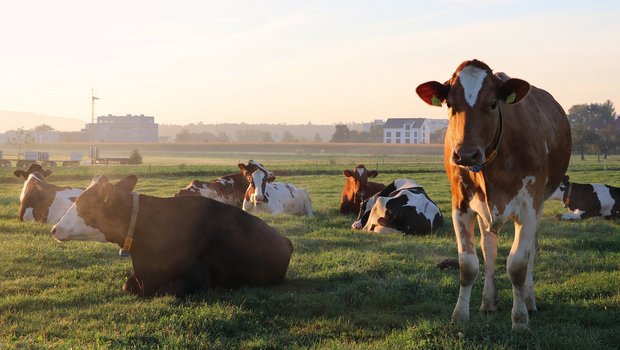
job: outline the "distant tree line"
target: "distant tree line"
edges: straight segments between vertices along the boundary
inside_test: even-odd
[[[337,124],[335,127],[335,131],[331,138],[330,142],[337,143],[345,143],[349,142],[356,143],[379,143],[383,142],[383,127],[376,125],[372,125],[368,131],[363,131],[351,130],[344,124]]]
[[[180,133],[177,134],[174,140],[175,142],[186,143],[205,143],[216,142],[220,143],[225,142],[232,142],[225,132],[219,132],[216,134],[204,131],[200,132],[191,132],[184,128]],[[251,142],[269,143],[276,142],[274,137],[271,132],[254,129],[238,129],[235,133],[235,138],[237,142]],[[288,131],[283,131],[279,139],[279,142],[288,143],[305,142],[309,141],[307,139],[295,137]],[[316,133],[311,142],[324,142],[320,134]]]
[[[572,106],[569,110],[568,117],[571,126],[573,151],[579,154],[583,161],[586,153],[595,154],[600,159],[601,154],[605,160],[608,154],[616,152],[620,147],[620,123],[613,104],[609,99],[605,102],[601,103],[581,104]]]

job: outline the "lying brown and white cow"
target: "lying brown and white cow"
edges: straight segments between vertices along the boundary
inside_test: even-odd
[[[249,185],[246,191],[242,207],[244,211],[251,213],[286,214],[313,216],[313,211],[311,201],[309,195],[305,189],[298,188],[291,184],[275,182],[269,182],[264,172],[257,170],[247,176]]]
[[[434,106],[448,105],[449,124],[444,143],[444,159],[452,194],[452,215],[460,262],[460,292],[452,317],[452,322],[466,322],[469,318],[469,306],[472,287],[479,273],[479,263],[475,248],[474,223],[477,219],[482,237],[481,246],[485,262],[484,288],[481,309],[485,311],[495,311],[497,307],[497,295],[495,285],[495,266],[497,255],[497,236],[504,222],[510,219],[515,220],[515,237],[507,261],[507,272],[513,287],[512,329],[528,328],[528,312],[536,311],[533,274],[537,232],[545,201],[558,187],[567,168],[571,151],[571,132],[565,112],[549,93],[519,79],[511,79],[505,74],[494,74],[487,64],[477,60],[464,61],[445,83],[430,81],[417,87],[416,92],[427,103]]]
[[[48,169],[49,170],[44,170],[42,166],[39,164],[35,163],[30,165],[26,171],[19,169],[14,171],[14,175],[17,177],[21,177],[25,180],[27,180],[30,174],[35,173],[39,173],[41,178],[45,179],[51,175],[52,171]]]
[[[173,196],[201,196],[213,199],[223,203],[238,207],[242,207],[245,193],[249,184],[247,180],[247,174],[257,170],[262,171],[267,177],[268,181],[274,181],[276,177],[272,172],[268,170],[260,163],[250,160],[246,166],[242,163],[238,164],[242,172],[226,175],[212,181],[206,182],[198,180],[193,180],[186,188],[182,189]]]
[[[361,164],[352,170],[344,169],[343,173],[347,180],[343,189],[340,204],[340,214],[358,214],[360,206],[364,200],[368,199],[378,192],[385,188],[384,184],[368,181],[368,178],[373,178],[378,175],[378,171],[369,171]]]
[[[45,223],[53,224],[57,223],[72,205],[75,198],[83,192],[84,189],[58,186],[47,182],[44,176],[39,172],[35,171],[30,173],[24,183],[20,197],[19,217],[20,221],[35,221]],[[51,171],[47,171],[46,176],[50,175]]]
[[[585,184],[570,182],[568,176],[564,176],[562,182],[549,200],[555,200],[562,201],[570,213],[560,214],[559,218],[563,220],[578,220],[596,217],[602,217],[606,219],[616,219],[620,218],[620,188],[602,184]]]
[[[422,187],[412,180],[408,179],[398,179],[387,185],[383,190],[363,202],[357,220],[352,224],[352,228],[381,233],[392,233],[396,232],[405,234],[422,235],[432,233],[443,226],[443,216],[438,206],[431,200]]]
[[[130,253],[134,272],[123,285],[123,290],[132,294],[147,296],[168,294],[180,296],[214,287],[235,288],[243,285],[252,286],[268,286],[278,284],[284,279],[293,249],[290,240],[278,234],[276,230],[258,218],[239,209],[201,196],[159,198],[132,192],[137,180],[136,175],[129,175],[113,185],[103,176],[95,177],[89,187],[77,198],[75,203],[50,232],[57,241],[78,240],[115,243]]]

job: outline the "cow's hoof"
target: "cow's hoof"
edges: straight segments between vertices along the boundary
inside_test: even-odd
[[[457,312],[456,313],[456,309],[455,312],[453,312],[451,320],[451,324],[456,325],[461,325],[466,324],[469,320],[469,314],[465,314]]]
[[[486,300],[483,300],[483,301],[480,307],[480,311],[484,313],[495,313],[497,310],[497,303]]]

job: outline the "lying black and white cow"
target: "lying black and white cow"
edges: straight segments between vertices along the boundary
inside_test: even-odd
[[[419,235],[431,233],[443,226],[443,216],[439,208],[428,196],[422,187],[412,180],[408,179],[397,179],[382,190],[362,203],[357,221],[352,224],[352,229],[362,229],[382,233],[403,232],[401,233]]]
[[[558,188],[548,200],[555,200],[562,201],[569,212],[558,216],[561,220],[576,220],[597,217],[602,217],[606,219],[616,219],[620,218],[620,188],[602,184],[582,184],[569,181],[569,176],[564,176],[562,182]]]
[[[57,241],[79,240],[116,243],[131,255],[134,273],[123,285],[123,290],[132,294],[146,296],[170,294],[180,296],[214,287],[235,288],[243,285],[254,286],[268,286],[278,284],[284,279],[289,263],[293,248],[289,239],[278,234],[276,230],[258,218],[239,209],[202,196],[160,198],[132,192],[137,180],[136,175],[129,175],[113,185],[103,176],[95,177],[89,187],[76,199],[75,203],[50,232]]]
[[[45,223],[53,224],[57,223],[72,205],[75,198],[83,192],[83,189],[57,186],[46,181],[45,176],[49,176],[52,172],[48,170],[44,177],[39,171],[30,172],[23,186],[20,198],[19,217],[20,221],[35,221]]]
[[[178,191],[174,196],[201,196],[213,199],[223,203],[238,207],[242,207],[245,193],[249,184],[246,176],[257,170],[262,171],[270,182],[275,180],[275,175],[261,164],[253,160],[249,160],[247,165],[241,163],[237,165],[242,170],[238,173],[226,175],[208,182],[197,180],[192,180],[188,186]]]

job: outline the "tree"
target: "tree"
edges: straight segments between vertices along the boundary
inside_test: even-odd
[[[289,143],[294,142],[298,142],[298,140],[288,131],[284,131],[282,134],[281,138],[281,142]]]
[[[330,142],[336,143],[343,142],[349,142],[350,140],[350,131],[348,127],[344,124],[339,124],[335,125],[335,131],[331,138]]]
[[[35,132],[49,132],[54,131],[54,128],[49,125],[45,124],[40,124],[42,125],[35,126],[33,130]]]
[[[175,140],[175,142],[190,142],[191,138],[190,132],[186,129],[182,129],[182,131],[176,135]]]
[[[435,130],[430,136],[430,143],[440,144],[444,144],[445,135],[447,131],[447,128],[443,128],[441,129]]]
[[[131,164],[142,164],[143,160],[143,158],[140,152],[136,149],[134,149],[130,154],[128,163]]]
[[[26,145],[34,142],[34,138],[31,131],[22,129],[24,128],[20,128],[15,130],[13,134],[9,139],[9,143],[17,144],[18,146],[17,158],[19,159],[21,155],[22,147]]]
[[[323,141],[323,139],[319,133],[316,133],[313,138],[313,142],[318,143],[324,142]]]
[[[608,153],[614,149],[618,141],[617,132],[614,123],[616,119],[615,109],[613,103],[609,100],[603,103],[598,103],[574,105],[569,109],[568,118],[571,125],[573,149],[580,154],[581,160],[585,160],[585,152],[592,147],[599,155],[602,153],[605,159]]]

